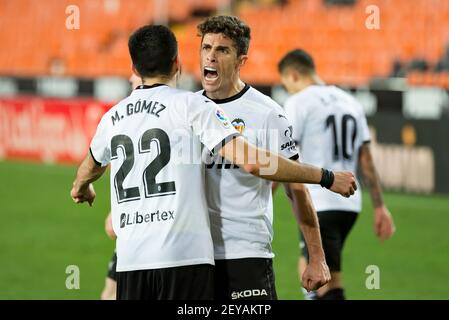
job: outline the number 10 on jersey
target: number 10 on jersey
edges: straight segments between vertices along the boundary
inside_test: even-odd
[[[334,161],[338,161],[342,155],[344,160],[350,160],[353,158],[355,141],[357,134],[357,126],[356,119],[352,115],[348,114],[344,114],[341,119],[341,125],[339,129],[338,126],[335,115],[330,115],[326,120],[326,129],[331,127],[332,131],[333,139],[333,157]],[[352,132],[349,132],[349,123],[352,123]],[[349,135],[351,146],[351,148],[348,147],[348,135]],[[339,137],[338,132],[342,133],[341,134],[341,142],[338,141]],[[341,146],[342,152],[341,156],[340,153],[339,146]]]

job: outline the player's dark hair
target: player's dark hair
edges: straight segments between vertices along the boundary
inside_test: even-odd
[[[282,58],[278,64],[278,70],[280,73],[284,72],[286,68],[292,68],[298,72],[303,75],[310,75],[315,73],[315,66],[314,61],[311,55],[302,49],[296,49],[289,52]]]
[[[237,55],[239,56],[247,54],[249,48],[250,38],[251,38],[249,26],[242,21],[238,18],[234,16],[214,16],[208,18],[203,22],[197,26],[198,34],[200,37],[204,38],[205,35],[209,33],[222,33],[233,41],[237,50]]]
[[[161,25],[147,25],[138,29],[129,37],[128,46],[131,58],[134,66],[141,77],[145,77],[166,76],[170,75],[174,61],[178,54],[177,41],[175,36],[169,28]]]

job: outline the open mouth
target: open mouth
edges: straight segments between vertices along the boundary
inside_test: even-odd
[[[212,67],[204,67],[204,71],[203,69],[205,79],[208,80],[214,80],[218,78],[218,73],[216,69]]]

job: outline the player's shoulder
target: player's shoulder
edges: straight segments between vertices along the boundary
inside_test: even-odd
[[[141,101],[149,99],[161,102],[173,112],[182,112],[182,110],[189,110],[191,105],[197,105],[199,97],[193,92],[164,85],[165,86],[159,86],[157,93],[138,88],[132,91],[129,95],[118,102],[109,109],[103,116],[104,119],[115,115],[116,112],[120,113],[120,110],[126,108],[128,104],[133,104],[140,100]],[[207,99],[205,96],[203,100]]]
[[[180,109],[187,108],[188,111],[192,106],[196,106],[203,102],[207,100],[210,101],[207,97],[201,96],[194,92],[183,89],[171,87],[169,86],[165,86],[160,93],[164,100],[169,104],[179,110]]]
[[[100,122],[104,122],[105,119],[109,119],[109,117],[115,115],[113,114],[118,113],[119,109],[123,107],[121,106],[125,106],[130,102],[131,98],[131,94],[126,97],[122,99],[116,103],[104,113],[100,121]]]
[[[274,111],[279,112],[283,112],[282,107],[272,99],[258,90],[248,85],[246,85],[244,89],[238,94],[230,98],[219,100],[213,100],[204,95],[204,90],[200,90],[194,93],[206,100],[212,101],[216,101],[219,107],[221,103],[228,103],[241,106],[244,105],[246,110],[254,115],[267,115],[274,110]]]
[[[206,96],[204,93],[205,92],[204,89],[202,89],[195,92],[193,92],[193,96],[194,95],[196,100],[198,101],[202,101],[206,103],[212,103],[213,101],[213,100]],[[213,104],[215,104],[214,102]]]
[[[311,85],[300,91],[292,95],[286,100],[286,104],[295,104],[299,103],[306,104],[319,104],[322,99],[327,97],[330,95],[336,96],[340,99],[346,100],[350,102],[354,102],[355,100],[351,95],[342,89],[333,85]]]
[[[242,98],[247,101],[252,105],[257,108],[258,111],[266,114],[264,115],[268,115],[272,113],[277,113],[284,114],[283,108],[275,101],[270,97],[266,95],[258,90],[252,87],[250,87],[247,93]]]
[[[164,86],[164,91],[160,92],[166,97],[164,98],[169,99],[173,101],[186,102],[187,102],[192,99],[195,99],[195,95],[193,92],[186,90],[183,89],[166,86],[165,88]]]
[[[165,85],[160,85],[155,88],[137,88],[132,91],[129,95],[118,102],[109,110],[113,112],[113,110],[137,101],[142,100],[148,99],[161,100],[165,102],[170,102],[173,100],[178,100],[184,95],[185,97],[188,91],[182,90]],[[147,89],[155,89],[159,90],[156,93],[152,90]]]
[[[364,110],[362,105],[351,93],[346,91],[341,88],[334,86],[332,86],[335,93],[338,94],[339,98],[342,99],[346,102],[347,102],[345,105],[352,108],[358,113],[362,115],[364,115]]]
[[[294,105],[298,105],[298,104],[302,106],[306,104],[312,104],[315,102],[319,101],[320,97],[320,96],[324,95],[322,94],[329,89],[328,86],[326,86],[313,85],[307,87],[299,92],[295,93],[288,97],[285,103],[286,106]]]
[[[339,87],[335,86],[331,85],[333,86],[329,86],[329,88],[331,91],[331,93],[338,95],[340,98],[345,99],[351,102],[356,102],[355,98],[348,92],[343,89]]]
[[[193,92],[197,95],[204,96],[205,98],[204,92],[206,91],[203,89]]]

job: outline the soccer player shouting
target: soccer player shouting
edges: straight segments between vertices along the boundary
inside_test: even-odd
[[[200,95],[174,88],[180,69],[176,38],[168,28],[161,26],[144,26],[132,34],[129,40],[129,49],[133,65],[133,72],[142,79],[142,84],[126,98],[113,107],[102,117],[92,141],[87,156],[78,169],[71,193],[74,202],[81,203],[87,201],[90,205],[94,201],[95,193],[91,184],[104,173],[107,165],[111,163],[111,205],[113,228],[116,235],[117,265],[117,299],[212,299],[214,283],[213,273],[214,257],[203,178],[203,165],[200,151],[202,146],[236,164],[247,172],[276,181],[322,183],[334,191],[346,196],[353,194],[356,187],[353,174],[346,172],[332,172],[312,166],[304,165],[256,148],[244,140],[234,128],[224,112],[212,101]],[[263,153],[267,161],[262,163],[259,158]]]
[[[206,163],[206,187],[216,264],[215,282],[215,297],[220,300],[239,299],[276,299],[275,279],[272,265],[273,211],[271,183],[249,174],[213,155]],[[291,127],[281,107],[271,99],[245,83],[240,78],[240,70],[247,60],[250,37],[250,28],[242,21],[235,17],[227,16],[216,16],[207,19],[197,27],[201,38],[201,69],[203,90],[201,94],[211,99],[221,107],[248,142],[296,161],[299,157],[293,141]],[[303,286],[308,290],[317,289],[329,281],[329,272],[322,247],[317,217],[306,188],[300,184],[291,183],[287,185],[287,189],[297,206],[296,217],[307,239],[311,256],[310,263],[303,276]]]

